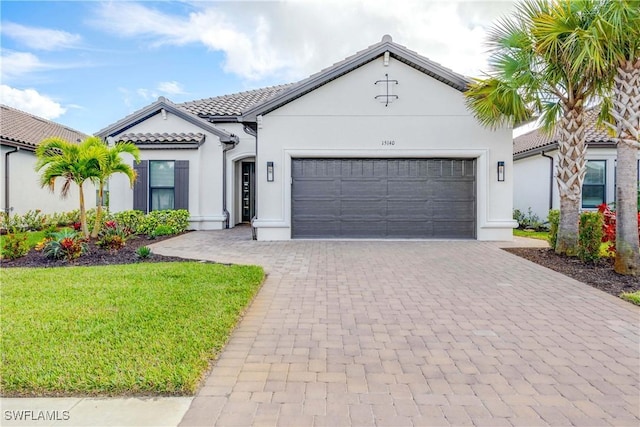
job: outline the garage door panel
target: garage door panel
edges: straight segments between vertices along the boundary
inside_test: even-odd
[[[384,217],[386,214],[387,208],[386,210],[387,203],[385,199],[379,198],[377,199],[372,199],[368,200],[364,199],[355,199],[343,200],[339,209],[342,216],[353,216],[357,218],[362,218],[363,216],[370,217]]]
[[[343,179],[340,186],[340,195],[343,197],[360,197],[364,199],[375,197],[385,197],[387,193],[385,183],[379,179],[368,178],[370,179],[364,179]]]
[[[387,193],[390,198],[399,197],[399,198],[406,197],[425,199],[429,198],[429,187],[425,179],[419,179],[411,178],[401,179],[395,178],[387,180]]]
[[[341,231],[340,235],[343,237],[352,238],[381,238],[386,236],[386,221],[382,218],[379,220],[363,220],[359,219],[345,220],[341,220]]]
[[[292,237],[312,238],[327,237],[369,238],[475,238],[475,160],[471,159],[292,159]]]

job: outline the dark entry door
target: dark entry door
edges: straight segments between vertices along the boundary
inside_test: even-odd
[[[476,171],[474,159],[292,159],[292,238],[475,238],[476,228]]]
[[[255,162],[243,162],[242,165],[241,194],[241,200],[242,222],[250,222],[255,213],[254,202],[254,188]]]

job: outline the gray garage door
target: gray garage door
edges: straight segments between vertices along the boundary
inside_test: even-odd
[[[475,193],[475,159],[292,159],[292,238],[475,238]]]

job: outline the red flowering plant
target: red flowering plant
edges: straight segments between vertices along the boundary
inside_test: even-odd
[[[122,226],[115,221],[111,220],[104,223],[104,227],[100,232],[96,243],[100,248],[116,251],[125,246],[127,238],[129,237],[130,233],[127,228]]]
[[[616,241],[616,213],[605,203],[598,206],[598,212],[602,213],[604,218],[603,227],[603,232],[602,243],[609,243],[608,247],[607,249],[609,253],[615,253]]]
[[[608,242],[609,244],[607,249],[609,253],[613,254],[616,250],[616,212],[611,210],[611,208],[606,204],[604,203],[598,206],[598,211],[604,215],[603,235],[602,242]],[[638,212],[638,232],[640,237],[640,212]]]
[[[42,252],[47,258],[54,259],[62,259],[73,260],[87,253],[88,251],[88,246],[85,239],[80,235],[82,234],[66,229],[60,230],[62,231],[52,233],[50,239],[43,241]]]

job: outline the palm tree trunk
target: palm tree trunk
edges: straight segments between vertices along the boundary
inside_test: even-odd
[[[80,213],[81,229],[84,237],[87,238],[89,237],[89,233],[87,224],[87,220],[84,195],[82,183],[79,183],[79,195],[80,209]]]
[[[633,275],[640,275],[640,245],[638,233],[638,202],[637,195],[638,187],[637,156],[639,144],[640,120],[640,59],[633,61],[627,61],[619,67],[615,80],[612,114],[616,121],[615,125],[617,148],[616,189],[616,253],[614,269],[618,274]]]
[[[584,127],[584,115],[581,101],[576,101],[573,107],[563,104],[564,113],[559,122],[558,155],[558,165],[556,178],[558,184],[560,199],[560,218],[557,241],[555,249],[556,253],[573,256],[577,255],[579,218],[583,182],[586,171],[586,151]]]
[[[98,205],[96,208],[96,214],[95,223],[91,235],[92,238],[97,238],[101,228],[102,224],[102,216],[103,194],[103,188],[104,186],[102,182],[99,182],[98,197]]]

